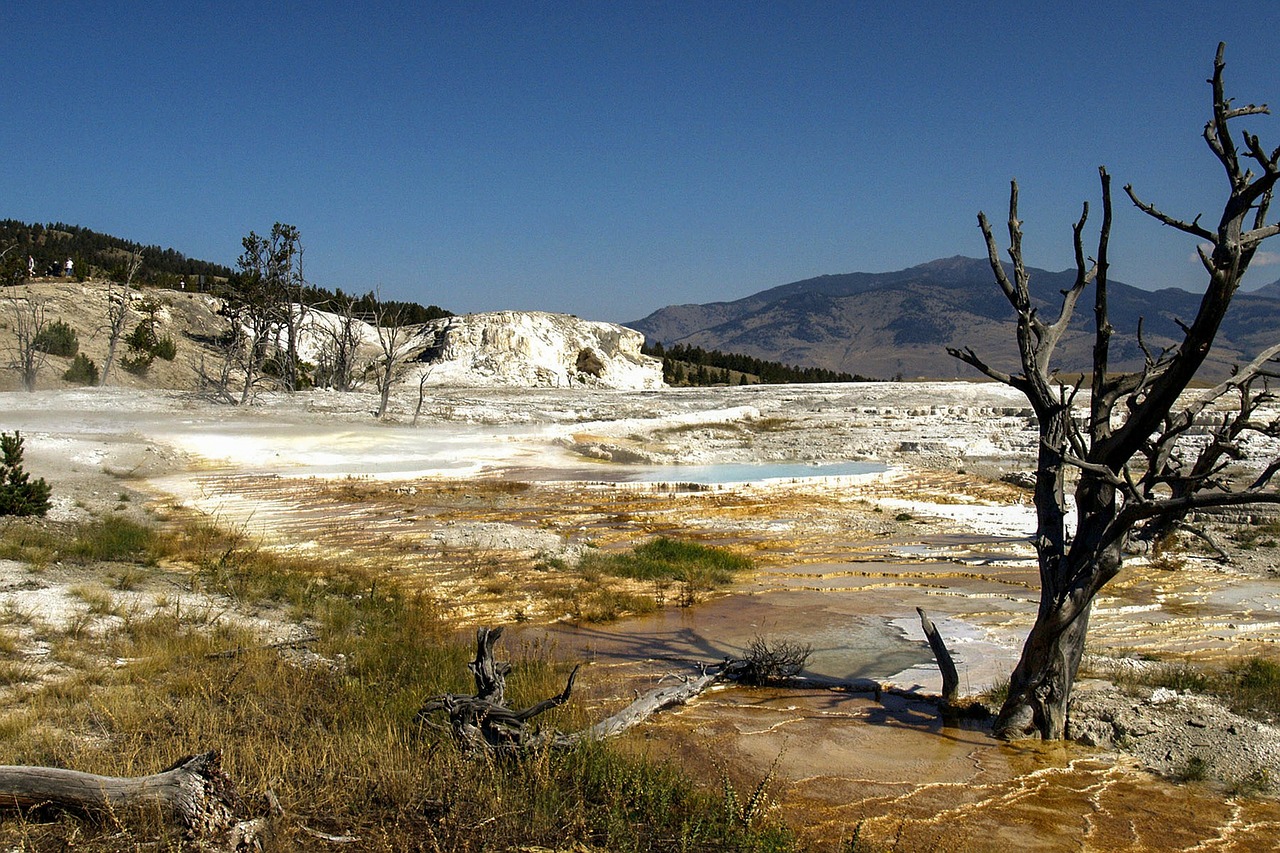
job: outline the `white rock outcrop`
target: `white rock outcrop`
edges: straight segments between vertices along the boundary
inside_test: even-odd
[[[426,324],[410,345],[420,350],[419,361],[429,373],[428,385],[470,386],[591,387],[625,390],[653,389],[663,387],[661,360],[642,354],[643,334],[616,324],[583,320],[573,316],[543,312],[500,311],[449,317]]]

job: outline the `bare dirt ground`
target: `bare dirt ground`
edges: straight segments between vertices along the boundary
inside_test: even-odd
[[[911,692],[936,690],[939,679],[918,632],[917,605],[933,614],[957,654],[964,691],[978,694],[1008,673],[1035,609],[1035,574],[1027,539],[1034,521],[1024,491],[997,478],[1025,467],[1034,446],[1034,425],[1014,393],[988,384],[870,385],[679,390],[633,393],[451,389],[430,398],[417,428],[408,426],[412,400],[398,400],[399,423],[372,423],[368,395],[319,393],[267,398],[251,410],[216,406],[188,393],[111,389],[5,394],[0,426],[27,437],[27,468],[54,484],[56,520],[113,512],[167,516],[198,511],[282,549],[309,550],[367,563],[448,603],[459,625],[521,623],[529,642],[551,641],[559,654],[587,661],[582,696],[603,712],[652,680],[741,651],[754,636],[794,637],[815,647],[809,675],[834,682],[870,679],[908,691],[875,696],[845,689],[721,691],[645,729],[635,746],[670,755],[711,779],[723,771],[749,785],[768,776],[772,793],[809,841],[831,847],[858,832],[899,849],[1265,849],[1280,834],[1280,804],[1228,791],[1233,778],[1280,763],[1276,730],[1181,696],[1120,694],[1102,677],[1082,684],[1096,748],[1010,746],[992,741],[982,727],[944,728],[930,704]],[[1229,567],[1185,549],[1171,559],[1135,559],[1097,602],[1089,652],[1099,659],[1154,657],[1217,664],[1252,653],[1276,658],[1280,619],[1275,543],[1247,526],[1219,530],[1235,560]],[[583,588],[567,566],[582,549],[621,547],[659,533],[727,545],[753,555],[758,570],[726,596],[679,608],[681,589],[638,586],[630,591],[667,604],[658,614],[600,625],[582,623]],[[678,489],[626,481],[639,465],[852,461],[877,462],[884,470],[853,476],[770,479]],[[85,593],[66,590],[89,581],[0,562],[5,607],[86,610]],[[1174,772],[1194,755],[1222,758],[1217,782],[1176,786],[1142,769]],[[297,626],[263,624],[264,634],[285,636]]]

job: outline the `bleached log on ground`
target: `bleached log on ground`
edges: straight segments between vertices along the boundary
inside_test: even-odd
[[[532,729],[526,724],[537,716],[568,701],[578,670],[575,666],[562,693],[520,711],[505,707],[505,678],[510,669],[509,663],[495,660],[493,646],[503,631],[499,628],[478,628],[476,658],[468,665],[476,684],[476,693],[472,695],[447,694],[429,699],[421,706],[417,716],[422,723],[430,724],[433,712],[444,711],[449,719],[449,727],[457,743],[466,750],[504,752],[546,745],[564,747],[586,740],[611,737],[640,723],[662,710],[686,703],[719,681],[739,677],[749,668],[746,661],[731,660],[703,670],[698,677],[684,680],[679,684],[662,687],[642,695],[624,709],[588,728],[575,733],[543,732]]]
[[[234,784],[221,769],[219,752],[211,752],[185,757],[161,772],[140,777],[112,777],[59,768],[31,766],[0,766],[0,805],[18,809],[25,813],[34,810],[49,809],[96,818],[139,810],[159,810],[179,824],[192,836],[205,839],[235,835],[232,846],[241,846],[251,822],[241,823],[236,815],[244,811]]]
[[[571,745],[583,740],[598,740],[614,736],[643,722],[661,711],[686,704],[719,682],[735,678],[743,673],[749,664],[741,660],[726,660],[722,664],[706,669],[696,678],[684,679],[679,684],[657,688],[642,695],[620,711],[577,733],[557,736],[554,742],[558,745]]]

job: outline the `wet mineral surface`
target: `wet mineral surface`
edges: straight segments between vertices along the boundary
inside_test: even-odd
[[[163,512],[201,512],[277,547],[362,562],[404,585],[431,593],[463,631],[478,624],[517,625],[510,642],[549,643],[556,656],[585,663],[577,698],[591,715],[610,713],[641,690],[741,652],[756,637],[784,638],[812,645],[806,688],[721,688],[628,734],[626,745],[678,761],[699,779],[749,792],[760,784],[801,836],[818,849],[838,849],[856,836],[880,848],[907,850],[1271,850],[1280,836],[1280,804],[1265,796],[1234,794],[1216,784],[1178,784],[1145,771],[1127,755],[1073,744],[1009,745],[994,741],[982,721],[948,727],[926,695],[941,683],[919,631],[916,606],[928,611],[953,647],[965,694],[979,694],[1008,674],[1036,609],[1036,575],[1028,540],[1032,519],[1026,491],[993,478],[1025,463],[1030,447],[1026,414],[1002,390],[970,385],[885,386],[589,397],[569,393],[454,392],[432,401],[425,427],[375,425],[331,394],[234,413],[171,394],[144,408],[109,397],[37,395],[9,417],[29,438],[31,467],[61,459],[69,477],[127,476]],[[1098,600],[1091,628],[1089,654],[1218,662],[1280,648],[1280,586],[1273,573],[1275,542],[1253,537],[1250,567],[1228,566],[1191,554],[1132,560]],[[660,534],[730,547],[753,557],[757,569],[723,594],[633,583],[625,592],[660,603],[657,613],[596,624],[582,613],[583,580],[571,567],[581,550],[622,548]],[[627,483],[618,466],[672,463],[826,463],[843,459],[877,462],[885,471],[701,485]]]

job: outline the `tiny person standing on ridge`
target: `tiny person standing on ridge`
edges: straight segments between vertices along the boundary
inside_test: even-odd
[[[65,263],[64,267],[65,273],[65,278],[71,278],[73,275],[73,268],[74,266],[72,258],[68,258]]]

